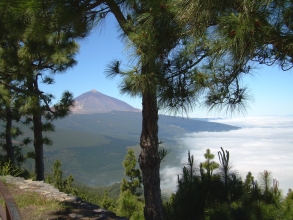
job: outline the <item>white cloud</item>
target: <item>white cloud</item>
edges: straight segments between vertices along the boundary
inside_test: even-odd
[[[293,117],[291,116],[264,116],[262,117],[246,117],[228,118],[224,119],[210,120],[210,121],[222,123],[237,126],[239,126],[243,128],[246,127],[261,127],[280,128],[292,128],[293,126]]]
[[[164,191],[162,192],[168,194],[176,191],[177,185],[177,176],[182,173],[182,168],[180,167],[172,167],[166,166],[161,170],[160,174],[161,178],[161,189]]]
[[[196,161],[204,161],[203,155],[208,147],[215,156],[218,161],[217,154],[221,147],[230,152],[230,160],[234,167],[242,177],[244,179],[249,170],[257,180],[260,172],[267,170],[272,172],[273,177],[279,181],[279,186],[283,191],[285,195],[289,187],[293,188],[293,117],[250,117],[246,118],[224,119],[215,121],[222,123],[240,126],[242,129],[225,132],[203,132],[187,134],[180,139],[180,144],[184,147],[181,151],[181,163],[187,162],[187,153],[189,149]],[[172,183],[166,184],[166,181],[174,181],[176,187],[177,176],[175,179],[167,176],[177,172],[181,173],[182,165],[178,165],[178,171],[174,168],[164,168],[162,177],[163,181],[162,188]]]

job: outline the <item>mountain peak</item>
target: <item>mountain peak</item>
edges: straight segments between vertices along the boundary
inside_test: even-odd
[[[75,101],[74,107],[71,109],[72,113],[77,114],[85,114],[104,113],[114,111],[125,111],[136,112],[140,112],[141,110],[135,108],[124,102],[120,100],[106,95],[97,91],[97,90],[93,89],[90,91],[82,94],[74,99]]]

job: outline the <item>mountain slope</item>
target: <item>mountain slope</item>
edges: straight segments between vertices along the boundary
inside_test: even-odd
[[[113,111],[108,113],[86,114],[87,115],[79,114],[73,114],[63,119],[53,122],[57,128],[76,130],[87,132],[95,133],[103,135],[127,138],[136,138],[140,136],[142,119],[142,115],[138,112],[133,112]],[[159,115],[159,138],[171,138],[182,135],[187,133],[208,131],[211,132],[217,132],[233,130],[238,129],[238,127],[223,124],[192,119],[186,118],[162,115]]]
[[[126,111],[139,112],[140,110],[135,108],[124,102],[115,98],[108,96],[93,89],[93,90],[90,91],[82,94],[74,99],[75,100],[75,104],[74,108],[71,109],[73,114],[89,114],[98,113],[109,112],[114,110],[121,111]]]

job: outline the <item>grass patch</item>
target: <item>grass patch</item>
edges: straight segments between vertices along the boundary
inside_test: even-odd
[[[43,217],[40,217],[46,213],[51,213],[68,208],[70,207],[56,200],[47,198],[44,196],[39,194],[39,193],[31,191],[24,191],[19,189],[15,186],[10,184],[6,184],[15,201],[17,205],[20,210],[23,219],[28,219],[32,220],[43,219]],[[4,200],[1,196],[0,199],[0,203],[3,208],[4,206]]]
[[[41,207],[44,206],[48,207],[49,210],[56,209],[60,208],[60,203],[57,201],[46,198],[43,196],[35,192],[32,192],[28,191],[20,195],[16,195],[14,198],[17,204],[20,209],[29,206]],[[63,208],[62,206],[61,208]]]

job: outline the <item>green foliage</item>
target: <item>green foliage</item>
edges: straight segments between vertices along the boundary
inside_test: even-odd
[[[21,171],[18,167],[14,167],[16,166],[12,164],[10,160],[7,162],[1,162],[0,165],[0,176],[4,176],[9,175],[14,176],[18,176],[22,173],[22,169]]]
[[[186,0],[175,1],[176,7],[176,18],[180,24],[185,27],[185,33],[188,37],[183,44],[182,49],[182,58],[178,57],[168,62],[173,65],[174,61],[182,61],[181,66],[185,67],[184,71],[191,73],[192,84],[198,84],[201,94],[205,94],[203,101],[204,105],[211,110],[220,110],[224,109],[228,113],[238,111],[245,113],[248,101],[252,99],[246,86],[241,85],[241,79],[253,70],[255,64],[276,65],[280,66],[283,70],[287,70],[293,67],[292,56],[292,2],[288,0],[277,1],[273,0],[245,1],[236,1],[230,2],[213,0],[205,2],[198,0],[184,1]],[[200,56],[195,56],[193,52],[197,50],[204,54],[207,65],[203,62],[194,66],[194,62],[200,61]]]
[[[212,153],[211,155],[210,149],[207,149],[205,154],[204,155],[204,156],[206,160],[205,162],[201,163],[201,165],[200,166],[206,170],[206,173],[209,179],[213,174],[213,171],[219,168],[219,164],[214,161],[211,160],[214,159],[214,155]]]
[[[70,175],[64,180],[62,176],[63,175],[63,171],[60,169],[61,165],[61,162],[57,160],[56,160],[53,167],[53,171],[54,171],[53,175],[49,175],[47,178],[46,182],[50,183],[51,184],[62,192],[64,192],[68,194],[76,194],[76,190],[73,188],[72,184],[74,180],[73,176],[71,175]]]
[[[133,149],[128,149],[127,153],[123,162],[123,164],[125,171],[125,176],[129,177],[129,181],[123,178],[121,185],[121,191],[116,205],[117,205],[115,210],[119,215],[124,216],[132,220],[140,219],[144,219],[143,209],[144,203],[139,199],[140,193],[136,190],[141,187],[141,175],[139,169],[135,169],[136,165],[136,158]]]
[[[49,145],[53,142],[48,138],[43,136],[43,132],[55,130],[51,120],[64,117],[68,115],[73,104],[73,95],[67,91],[64,92],[61,99],[57,104],[53,105],[52,102],[54,98],[52,94],[47,94],[40,90],[39,86],[40,82],[49,85],[55,82],[53,78],[54,74],[63,72],[69,68],[74,66],[76,62],[74,58],[78,51],[79,47],[76,40],[85,36],[88,32],[95,16],[94,14],[88,18],[83,8],[77,7],[65,1],[55,1],[43,3],[36,1],[24,1],[8,2],[0,5],[1,18],[0,51],[0,83],[13,92],[14,101],[20,100],[18,96],[22,97],[22,104],[18,106],[17,111],[22,116],[28,117],[27,122],[33,123],[35,157],[36,178],[39,180],[44,180],[44,165],[42,151],[43,153],[43,145]]]
[[[0,99],[2,103],[6,103],[10,101],[10,96],[9,92],[5,87],[4,85],[0,85]]]
[[[138,194],[136,189],[141,187],[141,176],[140,171],[139,169],[135,169],[136,165],[136,160],[134,152],[132,149],[129,149],[126,154],[125,159],[123,162],[123,164],[125,171],[125,175],[130,178],[128,182],[126,179],[122,179],[121,191],[122,193],[128,190],[133,194],[133,195]]]
[[[104,191],[99,190],[96,188],[91,187],[84,185],[78,184],[74,184],[74,187],[76,191],[75,195],[79,197],[83,200],[89,202],[93,204],[100,204],[102,199],[102,195]]]
[[[115,210],[117,215],[122,216],[124,216],[130,219],[131,220],[144,220],[144,216],[143,212],[144,204],[142,201],[138,200],[137,196],[132,194],[130,190],[126,190],[126,191],[121,192],[117,201],[117,206]]]
[[[203,167],[202,162],[199,166],[199,174],[196,170],[193,157],[188,154],[188,163],[183,169],[183,173],[181,177],[178,176],[178,189],[176,193],[172,195],[169,202],[165,206],[166,219],[207,219],[211,220],[222,219],[240,220],[255,219],[290,219],[292,209],[291,205],[292,195],[290,191],[282,203],[280,190],[278,188],[278,181],[272,179],[270,172],[264,171],[261,175],[260,187],[250,172],[248,173],[244,182],[234,173],[226,169],[223,175],[223,168],[219,170],[220,172],[211,174],[210,178],[206,178],[208,174],[202,171]],[[225,167],[230,167],[229,162],[229,152],[222,149],[218,153],[221,165]],[[214,158],[208,149],[205,155],[205,159],[210,158]]]
[[[160,148],[159,148],[158,152],[159,154],[160,162],[163,162],[165,158],[170,152],[171,151],[166,149]]]
[[[284,215],[284,219],[288,219],[292,218],[293,214],[293,192],[290,188],[289,191],[282,204],[282,208]]]
[[[7,161],[10,160],[12,164],[19,166],[25,161],[25,157],[22,152],[23,143],[19,142],[16,143],[12,141],[18,137],[23,134],[19,127],[16,126],[16,123],[19,123],[21,115],[19,112],[20,105],[24,104],[23,103],[23,97],[12,91],[8,89],[4,93],[7,99],[0,98],[0,119],[5,123],[4,127],[4,131],[0,133],[0,137],[2,141],[1,140],[1,144],[2,149],[7,153],[2,155],[1,156],[1,160]]]
[[[115,201],[114,199],[109,197],[108,195],[108,191],[106,190],[103,195],[102,198],[100,205],[104,208],[108,210],[114,210],[115,208]]]
[[[12,145],[11,145],[13,150],[13,154],[14,162],[13,164],[18,167],[21,167],[28,157],[26,156],[28,155],[23,155],[23,151],[22,150],[24,146],[22,143],[13,143],[12,141],[10,142],[14,144]],[[0,146],[6,153],[0,155],[0,160],[3,161],[10,161],[12,163],[10,159],[9,157],[8,159],[7,152],[7,144],[2,144],[1,142]],[[2,135],[5,135],[3,134],[4,133],[0,134],[0,140],[2,139]]]

